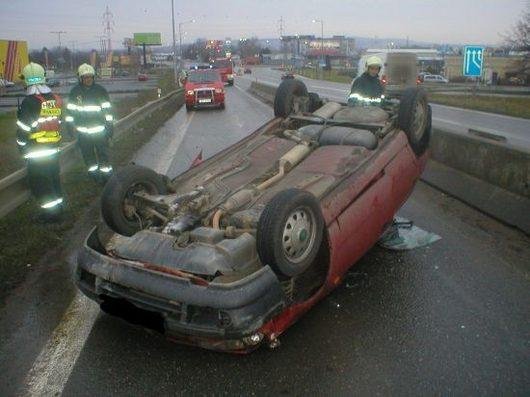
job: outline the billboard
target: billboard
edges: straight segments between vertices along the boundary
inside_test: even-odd
[[[161,34],[159,33],[134,33],[133,36],[134,44],[137,45],[161,45]]]
[[[0,78],[3,78],[12,81],[18,80],[18,77],[21,72],[23,67],[29,63],[27,45],[27,41],[22,41],[0,40]]]

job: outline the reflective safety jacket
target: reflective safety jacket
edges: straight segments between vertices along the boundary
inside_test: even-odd
[[[62,101],[59,96],[51,93],[31,95],[25,97],[17,113],[17,143],[24,154],[24,158],[43,157],[47,155],[54,154],[58,151],[57,147],[61,139],[60,128],[62,109]]]
[[[85,86],[81,84],[76,85],[71,91],[68,97],[68,103],[66,107],[66,114],[65,121],[71,124],[77,132],[85,134],[99,134],[106,130],[108,126],[112,125],[113,118],[111,105],[107,91],[99,84],[94,83],[90,86]]]

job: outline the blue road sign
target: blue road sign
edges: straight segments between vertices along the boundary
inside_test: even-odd
[[[463,71],[463,75],[469,77],[480,77],[482,74],[483,62],[483,58],[484,48],[477,46],[465,46],[464,48]]]

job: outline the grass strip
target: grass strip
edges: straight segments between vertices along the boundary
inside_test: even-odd
[[[429,98],[430,102],[450,106],[493,113],[530,119],[530,97],[512,97],[473,95],[455,95],[430,93]]]

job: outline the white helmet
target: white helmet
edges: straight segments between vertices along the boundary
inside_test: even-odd
[[[95,76],[95,69],[90,65],[85,63],[81,65],[80,65],[78,69],[78,76],[81,77],[86,75],[90,75]]]
[[[382,68],[382,60],[377,56],[370,56],[366,61],[366,69],[367,71],[370,66],[377,66],[380,68]]]

